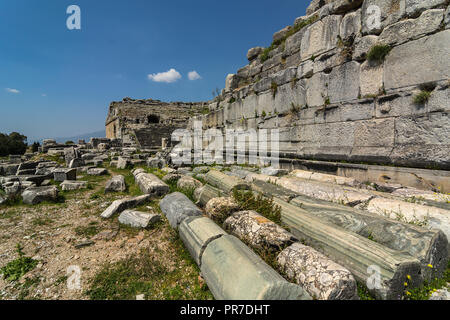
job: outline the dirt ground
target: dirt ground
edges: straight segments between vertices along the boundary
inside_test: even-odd
[[[195,299],[202,297],[192,293],[193,287],[198,293],[203,285],[198,269],[189,258],[189,254],[184,254],[174,231],[170,227],[164,217],[160,223],[148,230],[133,230],[119,225],[116,217],[107,221],[100,217],[100,213],[114,200],[125,196],[116,194],[102,195],[101,190],[109,177],[105,177],[93,183],[95,187],[90,190],[69,192],[65,194],[65,202],[58,204],[41,204],[36,206],[20,205],[9,207],[0,207],[0,268],[18,257],[16,247],[19,243],[23,246],[25,255],[38,261],[37,266],[17,281],[11,282],[2,278],[0,280],[0,299],[89,299],[88,290],[95,275],[104,269],[106,263],[116,263],[131,257],[137,257],[144,252],[151,254],[172,278],[147,292],[148,298],[164,299],[177,298]],[[67,288],[77,276],[70,272],[69,267],[80,270],[80,288]],[[135,295],[143,293],[138,291],[107,298],[133,299]],[[182,292],[176,296],[166,295],[167,289],[162,287],[177,287]],[[157,201],[139,209],[142,211],[157,211],[158,206]],[[77,249],[76,245],[91,240],[93,244]]]

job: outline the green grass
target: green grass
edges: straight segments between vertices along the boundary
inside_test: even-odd
[[[282,225],[281,216],[281,208],[273,203],[273,199],[266,198],[261,195],[256,196],[250,191],[244,191],[233,190],[233,197],[239,206],[241,210],[253,210],[257,212],[263,216],[277,224]]]
[[[376,300],[369,291],[366,286],[358,282],[357,283],[357,291],[358,295],[360,298],[360,300]]]
[[[79,226],[74,229],[75,233],[79,236],[83,236],[87,238],[94,236],[100,232],[100,229],[98,225],[98,222],[91,222],[86,226]]]
[[[389,53],[391,51],[391,47],[388,45],[381,44],[377,44],[372,47],[367,54],[367,59],[371,62],[379,63],[383,62],[385,58]]]
[[[449,260],[446,271],[444,273],[442,278],[436,278],[430,281],[425,281],[421,287],[417,288],[409,289],[405,290],[405,298],[408,300],[428,300],[435,291],[444,288],[446,288],[448,283],[450,283],[450,262]]]
[[[263,62],[267,61],[269,59],[269,55],[271,51],[272,51],[280,46],[284,46],[286,39],[299,31],[305,27],[317,21],[319,16],[315,15],[299,24],[295,25],[287,32],[285,36],[277,41],[271,43],[269,47],[264,49],[260,56],[260,61]]]
[[[24,256],[23,247],[19,244],[17,244],[17,252],[19,256],[18,258],[10,262],[5,266],[0,269],[0,273],[3,273],[3,278],[9,281],[16,281],[20,279],[24,275],[28,272],[35,268],[38,263],[39,262],[31,258]]]
[[[424,90],[423,89],[420,93],[414,96],[413,101],[416,105],[422,105],[428,102],[429,99],[431,95],[431,92]]]
[[[164,300],[210,300],[214,298],[205,285],[201,285],[198,281],[198,276],[199,270],[180,240],[175,231],[170,230],[170,243],[175,252],[169,256],[175,264],[177,268],[168,269],[161,260],[162,255],[168,255],[168,253],[156,248],[151,254],[148,250],[142,250],[139,255],[130,256],[122,260],[115,263],[107,263],[102,268],[94,277],[91,281],[89,289],[85,293],[93,300],[136,300],[136,295],[144,294],[146,299],[151,300],[163,299]]]
[[[37,217],[32,220],[32,224],[36,226],[40,226],[51,225],[53,222],[53,220],[47,217]]]

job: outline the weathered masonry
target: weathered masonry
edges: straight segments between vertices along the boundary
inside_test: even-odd
[[[172,132],[177,129],[186,127],[186,123],[189,117],[197,115],[202,112],[204,103],[184,103],[180,102],[168,103],[150,99],[146,100],[137,100],[129,98],[124,98],[123,101],[111,103],[106,122],[106,137],[110,139],[121,139],[126,144],[130,144],[137,145],[143,148],[152,149],[157,149],[161,147],[162,139],[165,138],[169,140]]]
[[[280,153],[282,158],[354,162],[449,170],[450,166],[450,17],[448,0],[349,0],[323,1],[313,0],[307,11],[307,16],[297,18],[293,24],[274,34],[270,48],[253,48],[248,51],[249,64],[226,78],[226,88],[220,97],[209,104],[210,113],[191,120],[201,120],[205,129],[209,128],[280,129]],[[373,5],[380,9],[379,25],[373,23]]]

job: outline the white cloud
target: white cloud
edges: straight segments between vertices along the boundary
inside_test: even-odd
[[[189,80],[194,81],[194,80],[198,80],[202,78],[195,70],[190,72],[189,71],[188,76]]]
[[[47,94],[44,93],[40,95],[43,97],[47,97]]]
[[[175,82],[180,79],[181,79],[182,76],[179,72],[172,68],[168,71],[155,74],[149,74],[148,77],[151,80],[155,82],[160,82],[171,83]]]
[[[6,91],[10,93],[19,94],[20,92],[19,90],[10,88],[5,88]]]

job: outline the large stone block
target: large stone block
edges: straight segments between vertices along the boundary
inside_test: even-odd
[[[201,272],[216,300],[310,300],[311,298],[300,286],[288,282],[284,279],[275,271],[266,264],[263,260],[236,238],[227,234],[213,241],[208,245],[203,254]]]
[[[31,187],[26,189],[22,194],[23,201],[25,204],[34,205],[38,204],[44,201],[56,201],[58,197],[58,189],[54,186],[47,186],[45,187]]]
[[[306,60],[312,56],[317,56],[323,53],[336,47],[339,33],[340,30],[341,16],[336,15],[332,15],[324,18],[307,27],[301,42],[301,56],[302,60]]]
[[[358,98],[360,91],[360,85],[359,87],[360,79],[360,63],[353,61],[344,64],[333,69],[330,75],[328,90],[328,94],[330,103],[344,102],[354,100]]]
[[[393,94],[382,96],[377,99],[376,106],[376,118],[394,117],[405,116],[422,115],[430,111],[425,105],[418,105],[413,102],[413,95],[408,93],[404,94]]]
[[[398,21],[404,17],[405,13],[405,0],[364,0],[361,11],[362,32],[364,35],[371,34],[379,34],[385,27],[394,23]]]
[[[150,195],[144,195],[139,197],[131,198],[127,198],[114,201],[101,215],[101,217],[107,219],[113,216],[114,214],[123,212],[124,210],[136,207],[146,203],[146,202],[150,200]]]
[[[374,35],[367,35],[357,40],[353,51],[353,60],[361,61],[366,59],[367,54],[372,47],[378,42],[378,37]]]
[[[394,119],[390,118],[388,119],[377,119],[365,121],[358,121],[355,126],[355,140],[354,145],[357,147],[379,147],[394,146],[395,136],[395,128]]]
[[[434,113],[421,117],[402,117],[396,118],[395,123],[396,134],[395,138],[396,144],[411,144],[424,146],[427,145],[445,146],[450,144],[450,113]]]
[[[66,180],[76,180],[77,169],[73,168],[74,169],[69,169],[59,168],[61,169],[57,169],[53,170],[54,180],[57,182],[62,182]]]
[[[210,219],[206,217],[188,217],[180,224],[179,229],[180,237],[188,250],[191,256],[200,268],[202,262],[202,255],[209,243],[219,238],[227,233]]]
[[[139,172],[134,174],[135,179],[140,189],[143,193],[158,196],[162,196],[168,193],[170,190],[169,186],[153,174],[143,172]]]
[[[386,58],[384,68],[384,82],[386,90],[421,84],[450,78],[450,46],[442,45],[450,42],[450,30],[446,30],[436,34],[403,44],[394,48]]]
[[[360,95],[363,97],[372,96],[376,96],[382,92],[383,88],[383,64],[370,66],[372,65],[366,60],[361,66],[360,75]]]
[[[352,41],[360,34],[361,30],[361,10],[357,10],[357,11],[346,14],[342,20],[341,24],[340,25],[340,36],[343,41]]]
[[[448,4],[448,0],[425,0],[427,1],[421,0],[405,0],[406,2],[406,14],[409,16],[413,16],[413,17],[418,15],[423,11],[428,9],[433,8],[447,4]]]
[[[110,180],[106,182],[105,189],[105,193],[112,192],[123,192],[126,190],[126,186],[125,179],[123,175],[116,175],[118,176],[113,176]]]
[[[306,102],[309,107],[320,106],[324,105],[326,97],[328,96],[328,89],[327,85],[329,76],[324,73],[315,73],[306,83]]]
[[[160,207],[162,211],[169,221],[170,225],[175,229],[178,229],[179,226],[183,221],[185,219],[192,216],[200,216],[204,213],[197,207],[192,202],[187,196],[179,192],[175,192],[168,195],[163,198],[160,202]]]
[[[134,228],[148,228],[150,225],[160,221],[161,218],[160,215],[152,213],[148,213],[130,210],[124,210],[120,215],[118,219],[121,224],[127,225]]]
[[[390,45],[397,45],[408,41],[417,39],[427,34],[433,33],[439,29],[443,19],[444,9],[434,9],[423,12],[419,18],[415,19],[409,19],[398,22],[385,28],[379,37],[379,42]]]

